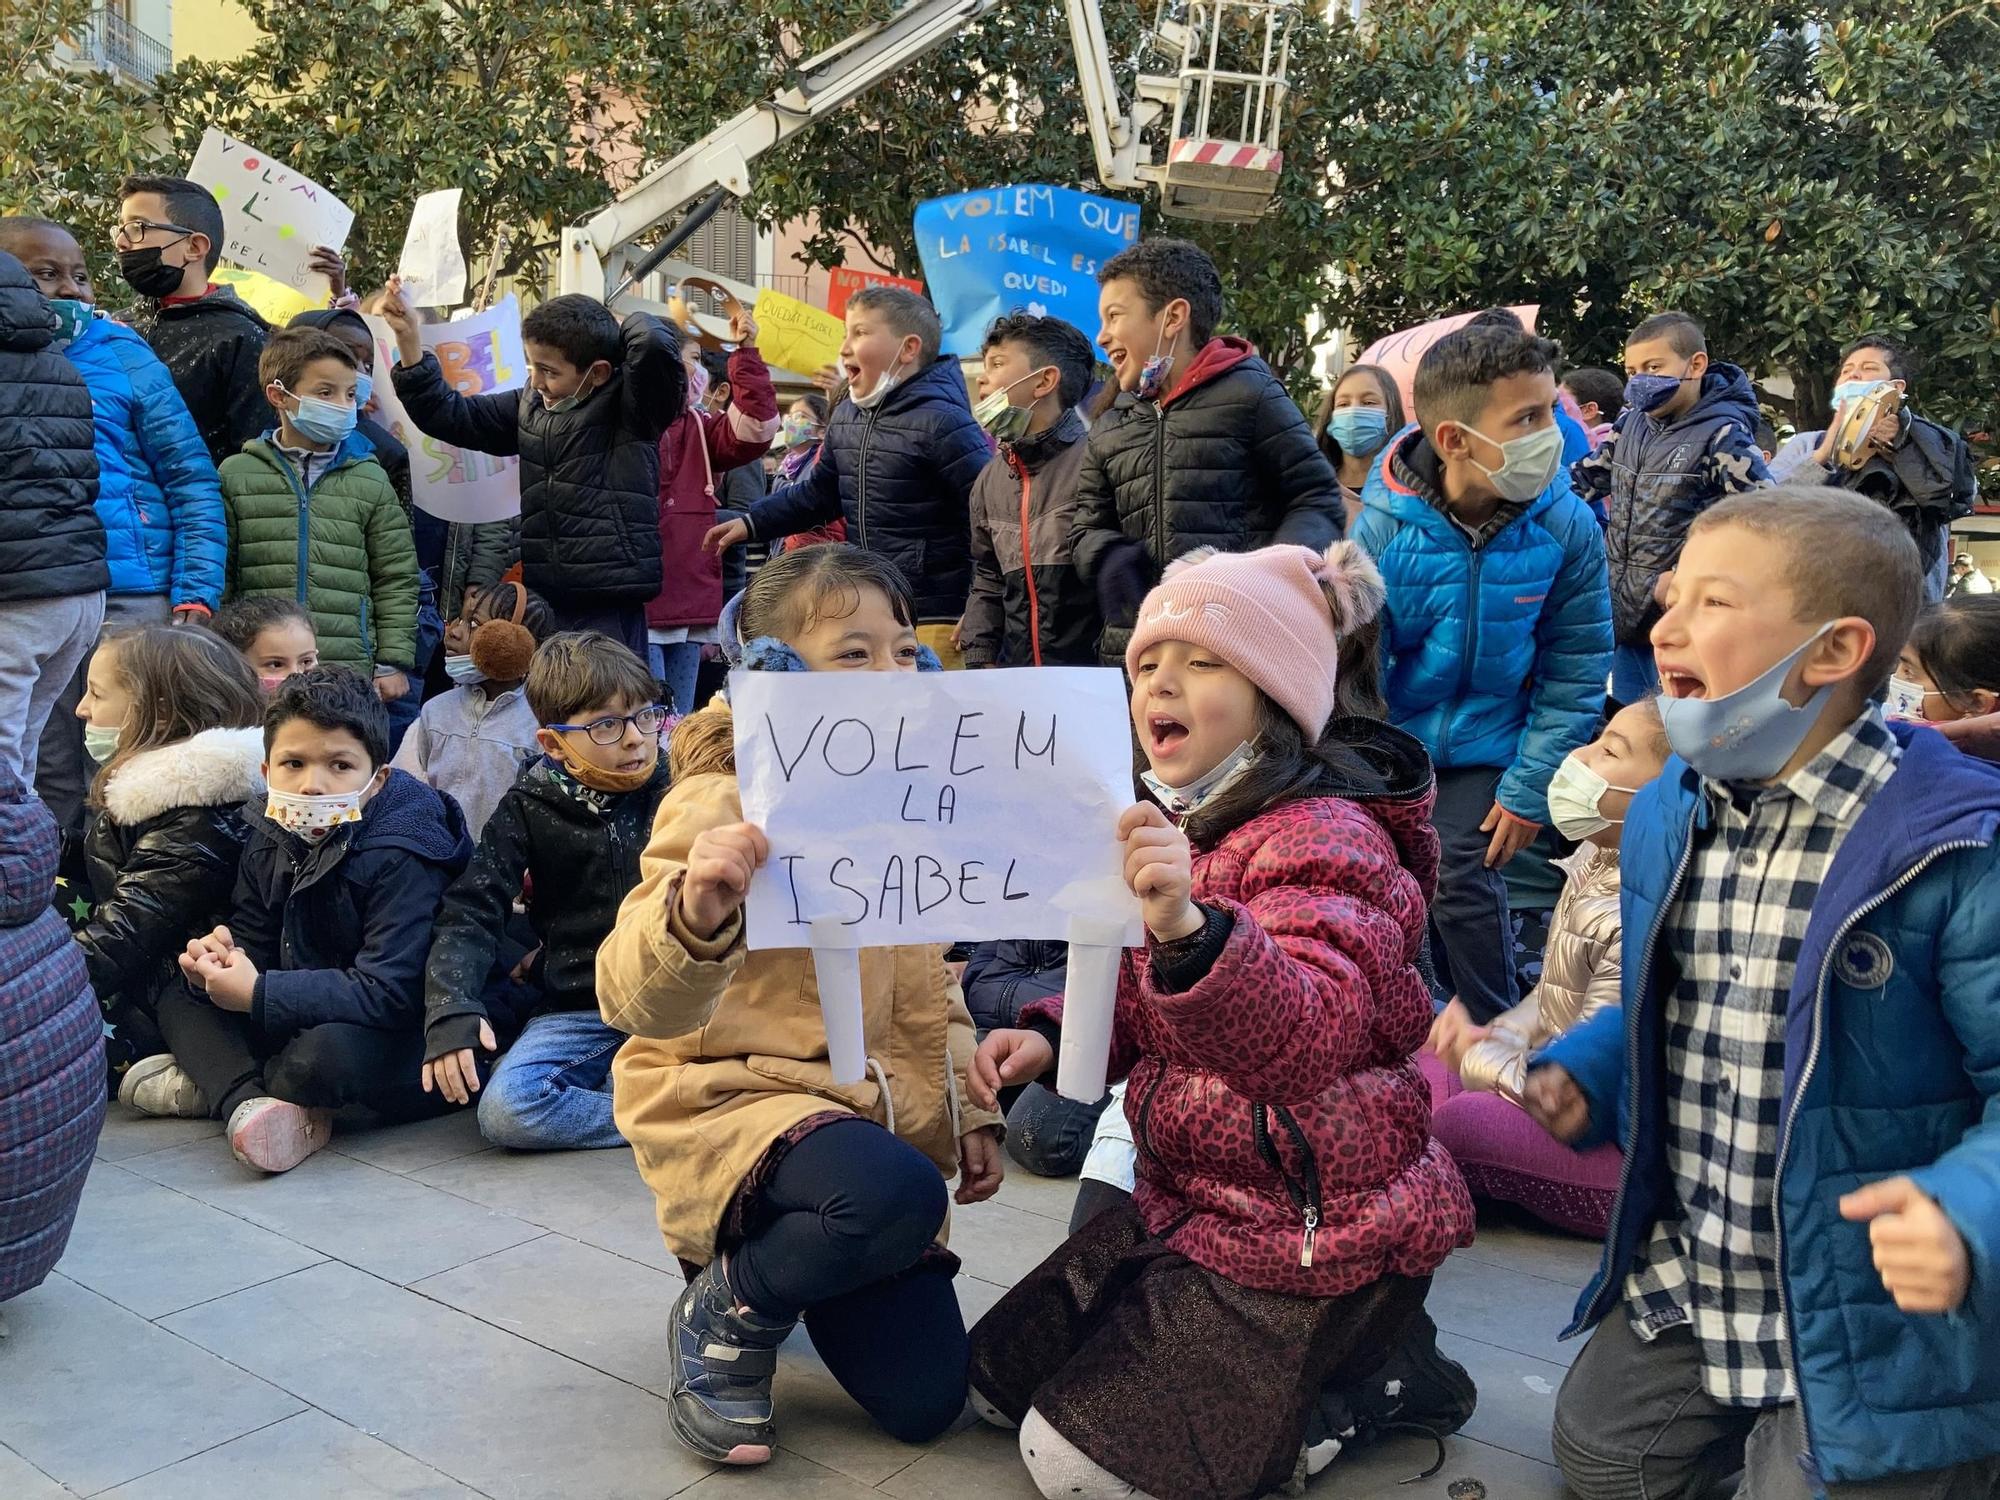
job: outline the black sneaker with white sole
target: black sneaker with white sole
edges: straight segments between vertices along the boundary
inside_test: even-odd
[[[769,1461],[776,1441],[771,1390],[778,1349],[789,1335],[796,1321],[771,1322],[737,1306],[717,1258],[688,1284],[671,1312],[670,1415],[675,1434],[687,1448],[712,1462],[751,1466]]]

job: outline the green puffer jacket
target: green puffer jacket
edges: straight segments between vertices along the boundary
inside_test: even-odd
[[[225,598],[273,594],[298,599],[312,614],[321,663],[346,665],[368,675],[377,664],[407,670],[412,662],[418,602],[418,566],[410,523],[386,474],[365,438],[350,435],[308,491],[268,436],[252,440],[220,466],[230,549]]]

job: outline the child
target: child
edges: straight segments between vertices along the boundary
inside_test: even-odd
[[[1343,510],[1343,531],[1351,534],[1361,514],[1363,490],[1372,460],[1406,424],[1400,390],[1392,374],[1381,366],[1360,364],[1350,366],[1326,395],[1314,435],[1337,476]]]
[[[1241,555],[1200,553],[1174,566],[1142,604],[1126,657],[1149,797],[1120,817],[1127,882],[1140,902],[1149,944],[1123,960],[1110,1076],[1130,1076],[1127,1103],[1139,1151],[1135,1201],[1104,1210],[997,1304],[972,1332],[972,1398],[981,1415],[1019,1426],[1028,1474],[1045,1496],[1192,1495],[1251,1500],[1292,1479],[1301,1463],[1308,1412],[1326,1381],[1371,1370],[1421,1307],[1432,1271],[1472,1234],[1472,1204],[1450,1158],[1430,1139],[1428,1094],[1412,1059],[1431,1019],[1427,990],[1416,965],[1439,844],[1429,826],[1430,764],[1415,739],[1385,725],[1334,717],[1338,640],[1375,573],[1358,550],[1342,543],[1327,556],[1285,545]],[[1046,1072],[1057,1057],[1059,1005],[1030,1006],[1029,1028],[990,1034],[973,1067],[975,1098]]]
[[[416,559],[408,519],[369,444],[355,432],[357,372],[352,351],[335,335],[314,329],[285,329],[271,336],[259,367],[277,426],[223,463],[221,473],[230,544],[228,593],[231,598],[269,594],[294,599],[310,610],[320,661],[374,675],[376,691],[388,700],[410,691],[418,592]]]
[[[1570,859],[1556,862],[1569,876],[1555,903],[1539,983],[1526,999],[1484,1027],[1473,1023],[1458,1000],[1449,1003],[1431,1030],[1429,1063],[1436,1064],[1434,1133],[1460,1167],[1475,1197],[1514,1203],[1561,1229],[1602,1239],[1619,1181],[1623,1159],[1610,1143],[1578,1154],[1555,1142],[1519,1108],[1529,1055],[1618,1001],[1621,966],[1618,844],[1630,798],[1659,775],[1670,752],[1658,710],[1650,698],[1622,709],[1593,742],[1570,754],[1553,778],[1548,792],[1552,822],[1563,837],[1582,846]]]
[[[226,243],[221,207],[209,190],[184,178],[133,175],[120,184],[119,216],[113,238],[121,278],[152,306],[141,332],[170,372],[216,467],[266,430],[267,418],[260,364],[270,327],[229,288],[209,281]]]
[[[469,870],[448,894],[431,950],[425,988],[426,1032],[422,1084],[455,1104],[478,1092],[480,1132],[492,1143],[517,1150],[598,1149],[624,1145],[612,1116],[611,1058],[626,1038],[599,1019],[595,959],[625,896],[639,880],[639,859],[668,779],[659,744],[666,717],[649,670],[618,642],[594,633],[563,633],[542,644],[527,671],[526,697],[545,756],[500,797]],[[540,944],[529,975],[541,992],[533,1013],[481,1088],[476,1055],[498,1051],[498,1036],[482,995],[501,950],[502,930],[525,879],[533,887],[527,913]]]
[[[457,804],[387,764],[386,710],[366,679],[343,667],[320,666],[287,679],[267,706],[264,721],[266,807],[252,819],[228,924],[189,942],[179,961],[187,990],[162,996],[159,1021],[181,1081],[161,1067],[159,1089],[221,1121],[238,1161],[272,1174],[288,1170],[328,1143],[332,1110],[354,1106],[392,1124],[438,1113],[444,1102],[420,1090],[422,974],[438,903],[472,854]]]
[[[1918,728],[1887,724],[1873,700],[1889,677],[1922,597],[1918,549],[1894,513],[1860,496],[1814,486],[1725,499],[1693,523],[1652,636],[1663,686],[1660,708],[1676,759],[1631,805],[1620,851],[1628,944],[1622,1001],[1552,1044],[1528,1072],[1527,1108],[1558,1138],[1591,1145],[1618,1137],[1628,1162],[1600,1273],[1582,1297],[1572,1333],[1597,1325],[1559,1394],[1552,1443],[1566,1480],[1579,1498],[1692,1494],[1739,1466],[1746,1497],[1988,1496],[2000,1481],[2000,1277],[2000,1138],[1993,1133],[2000,1012],[1992,945],[2000,912],[2000,775]]]
[[[463,396],[449,384],[436,357],[422,349],[416,318],[394,278],[382,311],[397,339],[396,392],[418,430],[463,448],[521,459],[519,548],[525,586],[548,600],[562,630],[601,630],[643,659],[646,651],[645,604],[659,593],[662,581],[659,523],[659,440],[684,409],[687,377],[676,332],[651,314],[633,313],[621,324],[599,301],[578,295],[557,296],[530,310],[520,329],[530,373],[522,390]]]
[[[1073,527],[1077,564],[1097,589],[1106,626],[1101,652],[1107,665],[1122,661],[1134,609],[1166,563],[1204,544],[1238,552],[1282,541],[1322,549],[1341,531],[1337,480],[1303,416],[1252,346],[1242,338],[1213,336],[1224,305],[1221,278],[1209,256],[1188,241],[1153,238],[1112,257],[1098,271],[1103,327],[1098,336],[1122,392],[1093,428],[1077,483],[1077,510]]]
[[[553,613],[548,604],[517,583],[499,583],[474,594],[463,615],[447,624],[444,637],[446,670],[454,687],[426,701],[391,762],[459,802],[472,837],[477,841],[502,796],[542,753],[538,739],[539,724],[522,688],[538,644],[553,634]]]
[[[964,1099],[964,1071],[973,1053],[972,1025],[935,945],[865,950],[860,957],[867,1033],[878,1057],[898,1059],[858,1085],[832,1082],[810,955],[803,949],[745,951],[741,909],[750,872],[769,852],[762,832],[741,820],[728,704],[719,700],[678,725],[672,740],[673,787],[661,804],[640,875],[598,957],[598,992],[605,1022],[632,1035],[615,1062],[618,1121],[656,1198],[659,1227],[690,1279],[670,1318],[670,1414],[677,1437],[695,1452],[720,1463],[761,1464],[773,1454],[771,1386],[777,1351],[800,1318],[831,1373],[881,1427],[904,1442],[929,1442],[956,1421],[965,1406],[966,1338],[951,1280],[958,1262],[937,1244],[947,1213],[944,1180],[961,1169],[960,1204],[990,1199],[1002,1180],[996,1116]],[[741,601],[747,664],[767,670],[909,670],[938,665],[918,641],[909,587],[882,557],[844,545],[785,553],[764,566]]]
[[[768,541],[844,519],[849,541],[881,556],[916,584],[920,639],[948,663],[958,660],[949,638],[965,607],[971,581],[967,497],[993,451],[972,414],[956,359],[940,355],[942,328],[930,302],[904,287],[863,287],[847,303],[841,359],[850,393],[835,409],[815,463],[803,477],[755,504],[746,520],[720,523],[704,544],[716,553],[751,539]]]
[[[1991,715],[2000,707],[2000,595],[1957,595],[1924,607],[1899,658],[1897,674],[1890,679],[1887,706],[1890,717],[1935,724]]]
[[[1562,434],[1553,421],[1555,346],[1511,327],[1473,326],[1445,336],[1422,356],[1413,385],[1419,425],[1396,439],[1369,476],[1357,539],[1377,560],[1386,584],[1384,676],[1392,721],[1423,739],[1437,767],[1435,821],[1444,849],[1431,921],[1436,965],[1476,1022],[1486,1023],[1518,1002],[1504,864],[1532,842],[1547,817],[1545,786],[1564,758],[1592,736],[1603,698],[1611,641],[1602,531],[1560,473]]]
[[[1614,431],[1572,470],[1578,494],[1607,508],[1604,540],[1609,556],[1615,642],[1610,696],[1618,703],[1632,703],[1658,688],[1648,633],[1660,610],[1654,593],[1661,575],[1671,571],[1692,519],[1724,496],[1768,485],[1771,477],[1756,442],[1759,407],[1748,378],[1738,367],[1709,359],[1702,325],[1684,313],[1669,311],[1645,319],[1627,336],[1625,406]]]
[[[104,640],[88,663],[86,691],[76,710],[92,757],[102,766],[89,790],[90,823],[81,847],[91,909],[76,931],[105,1020],[106,1041],[114,1074],[123,1071],[120,1099],[147,1114],[179,1113],[160,1094],[175,1082],[161,1078],[163,1043],[157,1018],[161,993],[180,984],[176,961],[189,939],[224,921],[248,831],[242,804],[264,792],[260,726],[264,704],[244,658],[208,631],[154,626]]]
[[[1612,431],[1624,408],[1624,383],[1615,372],[1601,367],[1582,367],[1565,372],[1560,385],[1577,404],[1580,420],[1583,424],[1593,453],[1599,448]]]
[[[318,648],[311,615],[298,601],[274,594],[231,600],[212,621],[211,630],[238,650],[257,676],[259,688],[268,699],[288,677],[318,665]]]
[[[1077,476],[1084,457],[1087,428],[1076,408],[1088,388],[1096,358],[1086,335],[1062,320],[1018,313],[997,320],[986,334],[976,415],[1000,449],[974,480],[971,496],[973,578],[960,629],[966,666],[1093,665],[1101,626],[1095,592],[1076,568],[1071,539]]]
[[[772,489],[784,488],[804,476],[816,461],[822,445],[830,408],[827,394],[815,391],[799,396],[787,410],[782,431],[782,449],[772,483]],[[812,545],[846,540],[846,526],[843,518],[837,517],[825,525],[789,535],[782,540],[779,550],[789,551]]]

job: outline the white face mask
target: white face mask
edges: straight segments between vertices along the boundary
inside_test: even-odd
[[[1885,704],[1885,714],[1891,718],[1915,722],[1926,722],[1925,704],[1930,694],[1919,684],[1898,674],[1889,679]]]
[[[1257,753],[1251,742],[1242,743],[1214,767],[1186,786],[1177,788],[1169,785],[1149,770],[1141,773],[1141,779],[1169,815],[1177,820],[1186,818],[1236,782],[1254,763]]]
[[[1563,837],[1573,842],[1581,842],[1594,834],[1623,821],[1605,816],[1600,810],[1603,797],[1612,791],[1634,794],[1638,789],[1613,785],[1585,763],[1573,752],[1563,760],[1552,777],[1546,793],[1551,821]]]
[[[364,788],[351,792],[312,795],[288,793],[273,789],[268,792],[266,816],[281,828],[312,843],[321,842],[340,826],[361,821],[364,806],[375,783],[372,779]]]
[[[1539,496],[1554,479],[1560,464],[1563,446],[1563,435],[1559,427],[1551,425],[1505,442],[1494,440],[1468,425],[1466,431],[1501,450],[1503,462],[1497,467],[1489,467],[1473,457],[1472,462],[1485,474],[1502,497],[1512,502],[1527,502]]]

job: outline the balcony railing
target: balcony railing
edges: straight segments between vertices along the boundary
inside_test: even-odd
[[[107,8],[100,8],[92,12],[85,27],[74,39],[76,49],[82,60],[125,75],[148,86],[173,66],[172,48],[133,25],[125,16]]]

